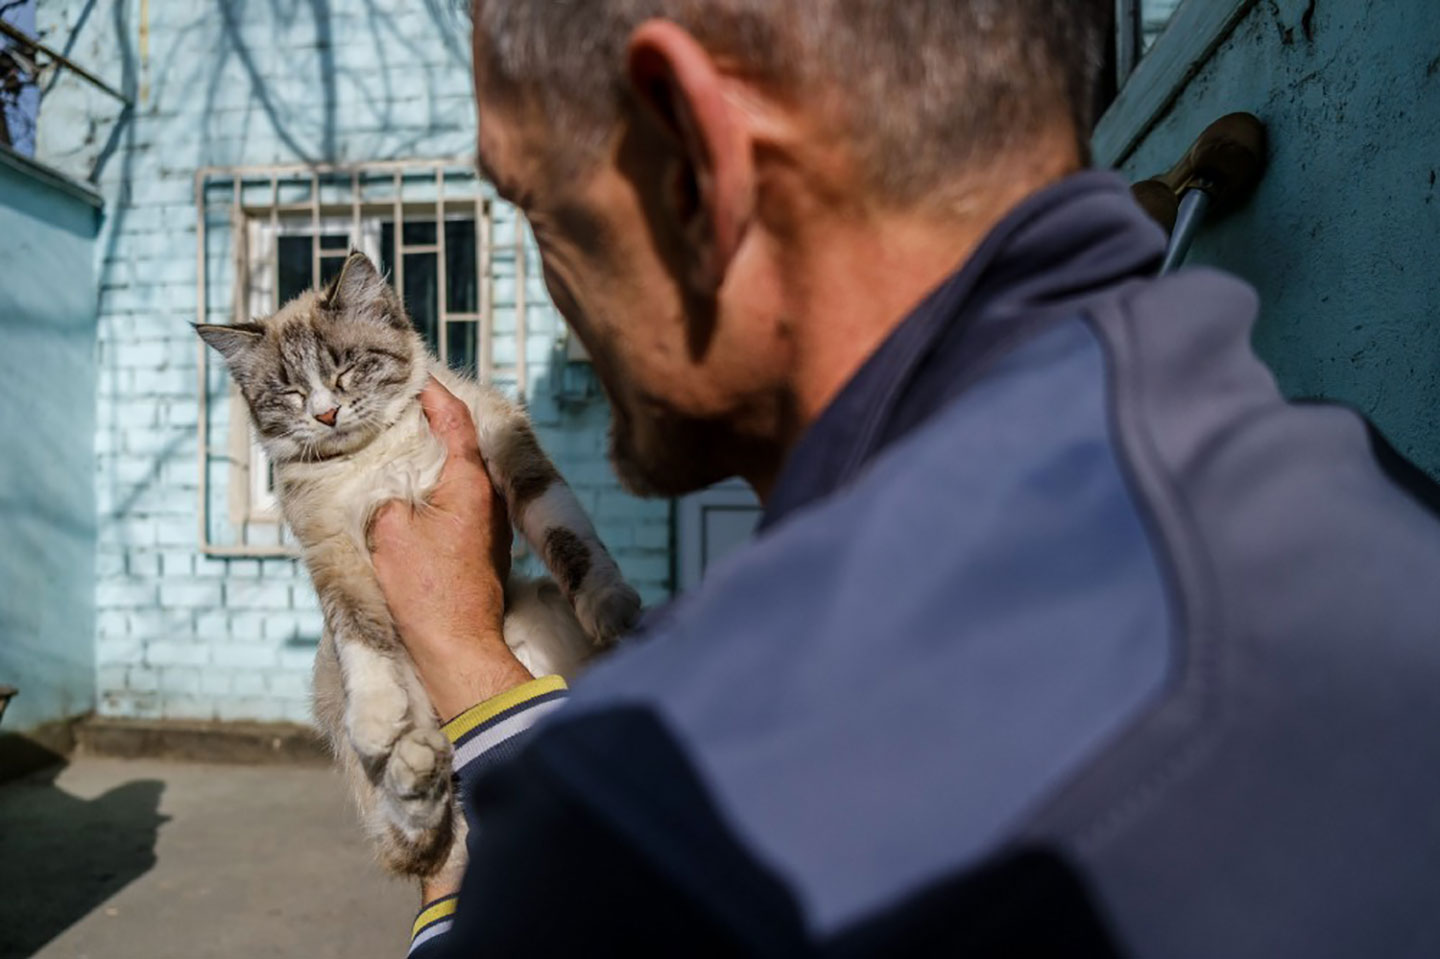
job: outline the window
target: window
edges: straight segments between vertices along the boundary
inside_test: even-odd
[[[1118,0],[1117,9],[1117,80],[1119,85],[1123,85],[1143,57],[1150,51],[1173,17],[1182,0]]]
[[[541,287],[536,252],[516,211],[497,199],[465,162],[423,162],[345,168],[305,169],[204,170],[197,175],[198,242],[201,258],[198,311],[201,322],[241,322],[271,313],[293,297],[336,276],[352,248],[365,252],[388,274],[429,346],[445,363],[523,395],[528,385],[533,327],[547,325],[562,352],[569,342]],[[202,545],[210,555],[287,555],[295,552],[281,524],[271,467],[256,440],[242,400],[217,361],[201,349],[202,405],[200,420]]]
[[[1117,22],[1113,52],[1113,84],[1104,97],[1105,108],[1093,136],[1093,152],[1098,163],[1114,166],[1122,163],[1163,114],[1179,92],[1258,0],[1116,0]]]

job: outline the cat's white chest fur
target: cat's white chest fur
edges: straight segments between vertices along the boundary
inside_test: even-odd
[[[331,461],[289,463],[277,468],[277,479],[285,489],[286,519],[305,547],[337,535],[345,535],[362,552],[368,554],[366,539],[368,523],[382,504],[392,501],[421,505],[436,486],[447,456],[444,445],[430,432],[419,403],[415,401],[394,424],[364,448],[351,455]]]

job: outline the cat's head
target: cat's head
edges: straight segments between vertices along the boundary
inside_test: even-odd
[[[397,295],[368,258],[352,252],[338,276],[323,289],[302,294],[269,317],[250,324],[196,326],[198,334],[224,358],[249,407],[267,452],[275,462],[334,457],[359,450],[396,421],[423,387],[428,373],[424,343],[414,330]]]

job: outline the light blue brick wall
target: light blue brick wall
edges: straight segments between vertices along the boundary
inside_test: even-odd
[[[196,344],[188,324],[196,317],[197,254],[194,179],[198,167],[448,157],[471,153],[474,131],[463,3],[331,0],[302,4],[255,0],[200,4],[187,0],[150,0],[144,24],[138,1],[39,0],[37,19],[42,34],[137,101],[131,111],[63,76],[42,101],[38,152],[81,178],[94,174],[108,203],[99,256],[99,355],[95,490],[99,513],[96,650],[100,713],[113,716],[279,720],[307,720],[309,669],[321,619],[308,581],[293,559],[209,559],[199,550]],[[549,306],[530,310],[527,353],[532,409],[543,441],[560,462],[627,574],[651,603],[669,594],[669,504],[638,501],[620,492],[603,460],[608,413],[600,402],[562,410],[543,389],[558,321]],[[497,310],[496,363],[515,362],[514,320]],[[547,303],[535,269],[528,292],[532,303]],[[230,281],[212,269],[209,280],[223,296]]]

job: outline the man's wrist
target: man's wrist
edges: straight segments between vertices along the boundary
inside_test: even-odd
[[[418,670],[433,704],[442,721],[453,718],[476,704],[527,683],[533,678],[505,644],[502,636],[495,633],[485,633],[464,640],[427,646],[424,657],[416,657]]]

